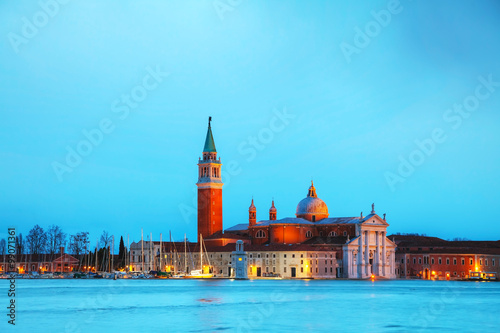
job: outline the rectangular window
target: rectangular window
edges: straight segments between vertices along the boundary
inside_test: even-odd
[[[422,260],[423,259],[419,258],[419,264],[422,264]]]
[[[488,266],[488,259],[485,259],[485,266]]]
[[[303,254],[301,254],[301,258],[303,258]]]
[[[470,258],[470,265],[473,265],[473,260],[474,259]]]
[[[480,258],[479,263],[482,267],[482,259],[481,260]]]
[[[284,254],[284,258],[288,257],[286,256],[288,255]]]
[[[284,269],[284,273],[288,272],[287,271],[287,268],[286,267],[282,268]]]
[[[413,264],[416,264],[416,258],[413,258]]]
[[[303,267],[301,267],[301,273],[303,273]]]
[[[404,259],[405,258],[401,259],[401,263],[404,264]]]
[[[495,266],[495,259],[492,259],[492,266]]]
[[[284,260],[284,264],[286,264],[286,260]]]
[[[303,260],[301,260],[301,264],[303,264]]]
[[[440,258],[438,258],[438,264],[441,265],[442,263],[442,259]]]
[[[465,265],[465,260],[463,257],[461,260],[461,265]]]
[[[334,268],[330,267],[330,273],[333,273],[333,269]]]
[[[407,259],[407,264],[411,263],[410,262],[410,259],[408,257]]]
[[[292,258],[295,258],[295,254],[292,254]]]
[[[310,267],[310,273],[312,273],[312,267]]]
[[[277,272],[276,271],[276,269],[273,265],[273,273]]]
[[[453,265],[457,265],[457,260],[455,257],[453,260]]]
[[[446,264],[449,265],[450,263],[450,262],[449,258],[446,258]]]

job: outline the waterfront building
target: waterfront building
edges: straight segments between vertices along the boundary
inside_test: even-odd
[[[78,270],[80,267],[80,261],[76,258],[64,252],[64,247],[60,247],[60,252],[52,255],[50,254],[18,254],[14,255],[15,261],[13,270],[9,264],[9,255],[0,256],[0,274],[8,272],[14,272],[22,274],[34,272],[40,273],[53,272],[70,272]]]
[[[436,237],[432,237],[412,235],[392,235],[388,237],[394,240],[398,247],[396,253],[396,272],[398,277],[405,278],[438,279],[468,279],[473,272],[489,272],[494,273],[496,277],[500,277],[500,241],[447,241]]]

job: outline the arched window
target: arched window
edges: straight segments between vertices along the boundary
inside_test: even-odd
[[[345,236],[347,236],[347,231],[344,231],[343,234]]]
[[[266,238],[266,235],[265,231],[261,230],[258,230],[256,234],[256,238]]]
[[[338,235],[337,234],[335,231],[331,231],[328,236],[330,237],[334,237]]]
[[[312,237],[312,233],[310,230],[306,232],[306,238],[311,238]]]
[[[312,217],[312,222],[316,222],[316,217],[314,214]]]
[[[323,235],[323,231],[320,231],[319,234],[320,237],[324,236]]]

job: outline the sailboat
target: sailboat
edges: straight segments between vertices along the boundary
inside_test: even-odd
[[[174,278],[178,279],[182,278],[185,278],[187,270],[187,246],[186,235],[185,233],[184,242],[184,271],[182,272],[176,272],[177,264],[175,264],[174,269],[175,271],[173,276],[171,277]],[[177,260],[177,256],[179,254],[175,252],[178,252],[174,250],[176,260]]]
[[[200,269],[192,270],[189,274],[184,276],[184,278],[197,279],[212,278],[214,274],[207,272],[209,273],[205,273],[203,269],[203,246],[204,248],[203,238],[201,234],[200,235]],[[210,264],[208,261],[208,265],[210,268]]]

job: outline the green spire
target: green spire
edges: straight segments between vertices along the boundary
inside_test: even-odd
[[[203,152],[216,152],[215,144],[214,141],[213,137],[210,123],[211,121],[211,117],[209,117],[209,122],[207,134]]]

